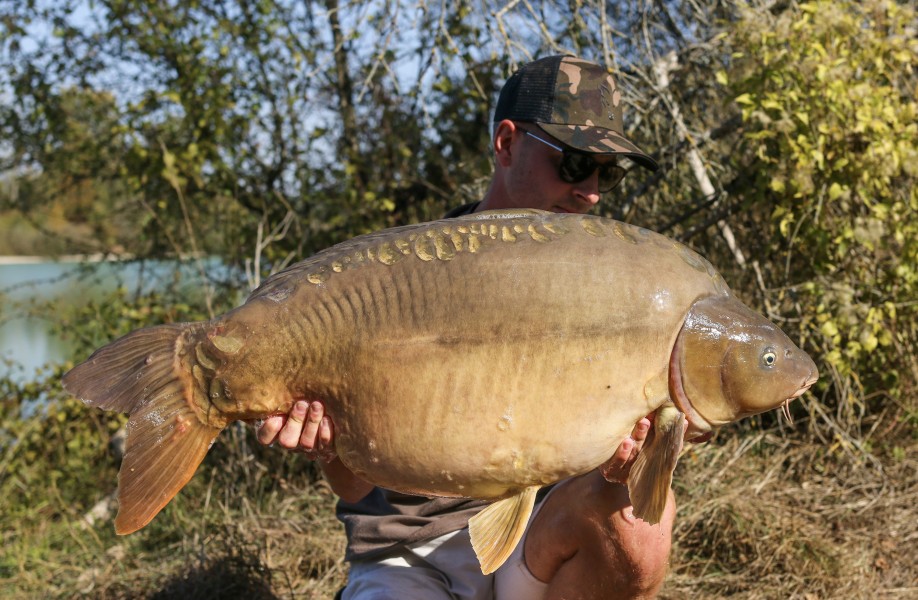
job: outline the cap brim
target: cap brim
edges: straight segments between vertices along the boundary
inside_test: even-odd
[[[634,144],[616,132],[609,129],[584,125],[567,125],[544,123],[536,123],[542,130],[563,143],[575,149],[585,152],[603,154],[623,154],[638,164],[652,171],[658,170],[659,165],[653,158]]]

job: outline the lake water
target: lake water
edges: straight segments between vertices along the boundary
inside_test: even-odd
[[[195,266],[185,263],[156,261],[136,262],[100,262],[88,266],[78,261],[53,261],[42,258],[20,257],[0,257],[0,376],[8,375],[17,381],[26,381],[36,375],[36,370],[49,363],[61,363],[71,358],[70,349],[65,341],[52,333],[52,316],[38,317],[29,310],[37,303],[53,301],[74,305],[93,297],[97,298],[122,286],[129,290],[148,290],[164,278],[175,277],[177,270],[190,281],[194,278]],[[217,262],[208,261],[212,267]]]

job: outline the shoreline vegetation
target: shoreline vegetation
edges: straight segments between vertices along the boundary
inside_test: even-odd
[[[0,266],[8,266],[47,263],[88,263],[111,262],[126,262],[137,258],[133,256],[126,257],[122,256],[116,256],[108,254],[97,253],[88,255],[76,254],[72,254],[56,256],[28,255],[0,255]]]
[[[202,259],[220,258],[216,256],[209,256],[202,254],[182,254],[174,259],[164,258],[152,259],[135,255],[127,254],[94,253],[90,254],[37,255],[0,255],[0,266],[8,266],[47,263],[74,263],[78,264],[83,263],[91,264],[96,263],[124,263],[142,260],[158,262],[172,260],[180,262]]]

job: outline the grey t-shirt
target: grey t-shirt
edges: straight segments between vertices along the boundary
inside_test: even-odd
[[[431,498],[409,495],[377,487],[361,501],[351,504],[339,500],[336,513],[339,520],[344,524],[348,541],[345,558],[349,561],[368,558],[394,548],[432,539],[452,531],[460,530],[467,526],[468,520],[488,504],[484,501],[461,498]]]

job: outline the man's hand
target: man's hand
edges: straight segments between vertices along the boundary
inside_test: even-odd
[[[333,492],[346,502],[355,503],[367,496],[375,487],[354,474],[338,458],[334,448],[334,426],[331,418],[324,414],[324,404],[320,401],[301,401],[295,402],[288,415],[275,415],[256,425],[256,436],[259,442],[265,445],[269,445],[275,442],[283,448],[303,453],[312,460],[319,460],[323,472]]]
[[[649,434],[652,425],[650,417],[645,417],[636,423],[631,435],[622,442],[612,457],[599,467],[600,472],[607,481],[625,484],[631,469]]]
[[[334,427],[330,418],[324,414],[324,405],[319,401],[309,402],[302,400],[296,402],[288,415],[279,415],[273,416],[256,425],[256,437],[261,444],[268,445],[276,443],[283,448],[304,453],[310,460],[320,460],[326,464],[332,462],[336,457],[334,446]]]

